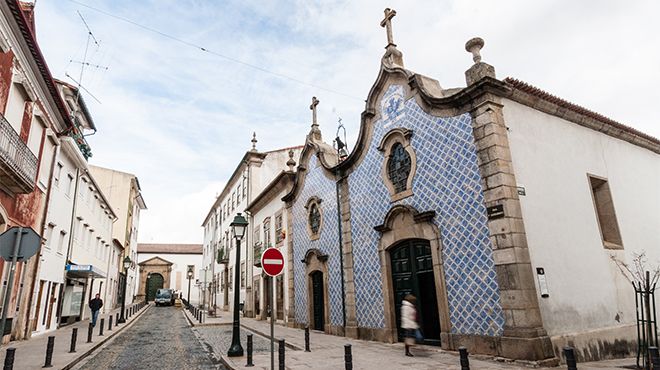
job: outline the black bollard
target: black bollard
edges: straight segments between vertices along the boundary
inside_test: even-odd
[[[310,338],[309,327],[305,327],[305,334],[304,332],[305,338],[305,352],[310,352]]]
[[[113,320],[113,316],[111,314],[109,317],[109,323],[108,330],[111,331],[112,329]]]
[[[129,310],[128,309],[124,310],[126,311],[125,314],[126,319],[130,318],[129,317],[128,312],[129,314]]]
[[[88,328],[88,332],[87,343],[91,343],[92,341],[93,327],[91,323],[89,323]]]
[[[246,367],[254,367],[252,354],[253,350],[253,338],[252,334],[247,334],[247,362]]]
[[[660,356],[659,352],[658,347],[649,347],[649,351],[650,363],[654,366],[651,368],[656,369],[660,369]]]
[[[100,321],[99,332],[99,336],[103,336],[103,331],[105,323],[103,318],[102,317]]]
[[[119,313],[116,313],[115,319],[116,325],[117,327],[119,324]]]
[[[72,332],[70,347],[70,353],[75,353],[76,351],[77,333],[78,329],[73,327]]]
[[[52,367],[52,359],[55,340],[55,336],[49,336],[48,339],[46,353],[45,363],[43,367],[46,368]]]
[[[459,346],[459,354],[460,360],[461,370],[470,370],[468,354],[467,348],[461,346],[460,348]]]
[[[279,346],[278,349],[279,355],[278,360],[279,366],[279,370],[285,370],[285,340],[281,338],[278,342]]]
[[[577,366],[576,361],[574,350],[572,347],[564,347],[563,351],[565,356],[567,368],[569,370],[577,370]]]
[[[345,369],[347,370],[351,370],[353,369],[352,358],[351,345],[349,344],[345,344],[344,349],[345,349],[344,353],[345,363]]]
[[[12,347],[8,347],[10,348],[7,348],[6,355],[4,363],[4,370],[13,370],[13,367],[15,355],[15,351],[16,349]]]

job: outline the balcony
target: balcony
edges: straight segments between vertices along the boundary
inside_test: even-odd
[[[25,194],[30,193],[34,190],[37,171],[37,158],[30,150],[3,115],[0,114],[0,183],[3,189],[13,194]]]

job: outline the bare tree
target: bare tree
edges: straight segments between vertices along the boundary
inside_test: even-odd
[[[660,262],[654,267],[649,265],[648,258],[645,251],[638,252],[633,252],[632,264],[629,264],[617,258],[615,254],[610,255],[611,260],[615,263],[625,278],[632,283],[637,282],[645,282],[646,279],[645,275],[647,270],[650,272],[651,278],[650,284],[651,286],[660,280]]]

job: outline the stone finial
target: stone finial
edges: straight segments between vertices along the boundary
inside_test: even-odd
[[[293,149],[290,149],[288,153],[289,157],[288,162],[287,160],[286,164],[288,167],[290,172],[293,172],[296,164],[296,162],[294,159],[294,153]]]
[[[484,40],[478,36],[467,41],[465,45],[465,50],[473,54],[473,60],[475,64],[481,62],[481,58],[480,51],[482,49],[484,45]]]
[[[252,151],[255,152],[257,151],[256,146],[256,145],[258,141],[256,138],[256,132],[253,132],[253,136],[251,141],[252,145]]]
[[[480,51],[484,45],[484,40],[478,37],[468,40],[465,46],[466,51],[472,53],[474,64],[465,72],[467,85],[469,86],[482,79],[488,77],[496,78],[494,67],[481,61]]]

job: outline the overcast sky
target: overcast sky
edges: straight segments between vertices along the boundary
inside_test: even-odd
[[[139,242],[202,242],[202,221],[243,154],[249,149],[252,132],[257,131],[258,150],[269,150],[303,143],[311,121],[309,106],[312,95],[319,97],[319,121],[326,141],[331,141],[340,115],[349,133],[349,142],[354,143],[365,98],[376,77],[386,41],[385,31],[379,26],[385,6],[397,9],[392,31],[407,68],[438,80],[444,88],[465,86],[464,72],[473,62],[463,46],[467,40],[477,35],[484,39],[483,60],[496,68],[498,78],[514,77],[659,138],[658,110],[660,74],[659,1],[644,1],[358,1],[209,1],[157,0],[147,1],[39,0],[36,7],[37,38],[55,77],[71,82],[66,73],[79,80],[82,60],[108,69],[89,66],[83,71],[82,84],[97,100],[84,94],[99,132],[88,138],[94,154],[89,163],[137,174],[148,208],[142,215]],[[210,50],[211,54],[92,9],[84,4]],[[100,45],[91,40],[85,57],[88,33],[77,11],[82,14]]]

